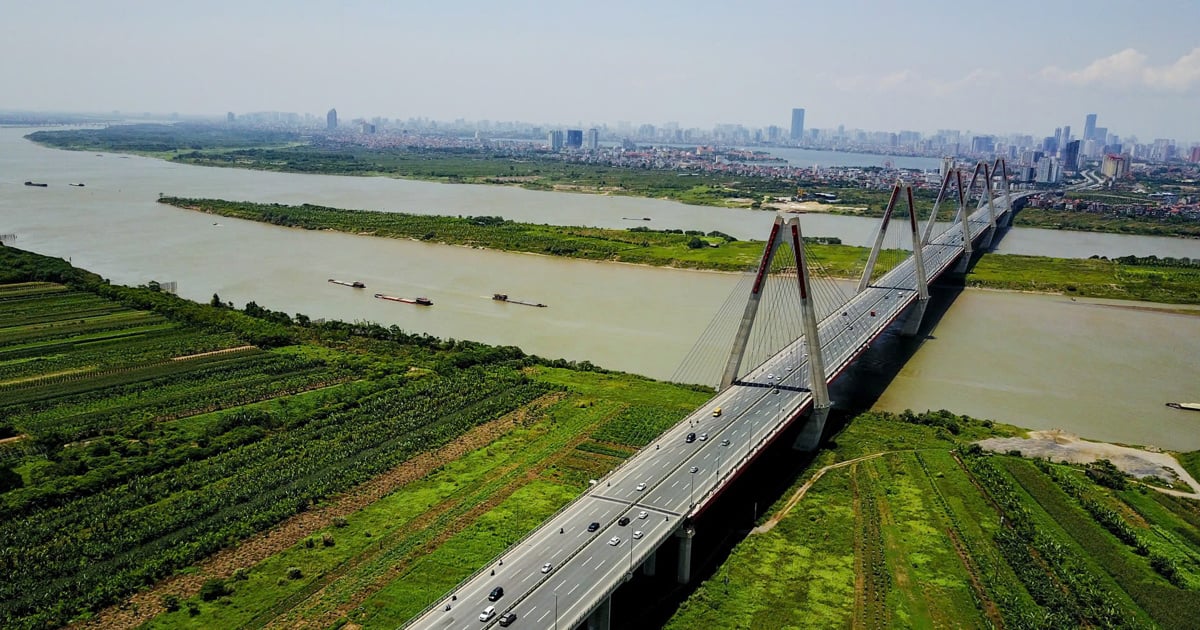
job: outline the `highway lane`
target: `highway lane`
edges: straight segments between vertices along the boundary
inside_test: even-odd
[[[666,542],[691,513],[719,491],[722,480],[735,473],[774,435],[810,404],[807,340],[801,338],[750,372],[598,482],[570,506],[541,525],[537,530],[409,625],[414,628],[490,628],[509,609],[519,615],[512,628],[546,628],[579,622],[656,547]],[[831,381],[916,300],[915,266],[911,257],[818,324],[818,333]],[[932,279],[953,264],[961,251],[962,229],[957,225],[939,235],[923,248],[927,272]],[[989,226],[986,210],[977,210],[968,222],[973,240]],[[497,616],[485,624],[479,621],[479,613],[490,604],[496,606]],[[488,602],[488,593],[497,585],[507,591],[497,602]],[[586,532],[590,522],[600,523],[597,532]],[[554,567],[548,574],[540,571],[546,562]],[[697,433],[695,442],[686,442],[687,433]],[[634,530],[644,533],[640,541],[632,538]],[[628,525],[617,524],[622,516],[630,518]],[[723,409],[720,417],[711,414],[716,407]],[[607,544],[614,536],[620,539],[617,545]],[[661,567],[671,573],[676,567]]]

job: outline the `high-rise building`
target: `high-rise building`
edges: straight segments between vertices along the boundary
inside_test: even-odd
[[[594,151],[599,149],[599,131],[595,128],[591,128],[587,130],[587,149]]]
[[[561,130],[553,130],[548,133],[548,148],[552,151],[560,151],[563,147],[564,135]]]
[[[1189,158],[1189,161],[1193,163],[1200,163],[1200,145],[1191,147]]]
[[[566,132],[566,144],[567,148],[576,149],[582,148],[583,142],[583,130],[569,129]]]
[[[234,123],[236,120],[236,115],[232,112],[227,112],[227,123]]]
[[[327,130],[332,131],[336,129],[338,124],[337,115],[336,109],[330,109],[328,112],[326,117],[327,121]]]
[[[1067,143],[1062,152],[1062,168],[1073,173],[1078,171],[1081,144],[1079,140],[1075,140]]]
[[[1129,166],[1128,161],[1124,155],[1109,154],[1104,156],[1101,168],[1101,172],[1104,176],[1115,179],[1120,178],[1128,174]]]
[[[1085,118],[1085,124],[1083,130],[1083,135],[1081,139],[1084,141],[1090,140],[1095,138],[1097,115],[1095,114],[1087,114]]]
[[[790,135],[790,140],[797,142],[803,139],[805,109],[801,108],[793,108],[792,113]]]
[[[1063,131],[1062,138],[1059,144],[1059,148],[1065,148],[1067,144],[1071,141],[1071,128],[1069,125],[1063,127]]]
[[[1036,170],[1035,182],[1041,184],[1058,184],[1061,180],[1061,172],[1059,160],[1055,158],[1047,158],[1038,162]]]

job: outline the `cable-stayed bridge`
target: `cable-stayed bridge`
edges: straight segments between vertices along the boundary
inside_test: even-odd
[[[795,421],[804,423],[794,446],[804,451],[818,448],[830,405],[828,387],[886,330],[897,325],[905,335],[916,334],[929,299],[928,284],[948,272],[965,273],[974,249],[987,249],[999,228],[1010,224],[1012,200],[1004,161],[977,164],[970,173],[957,168],[947,169],[932,210],[922,227],[909,185],[896,183],[859,283],[849,291],[824,282],[805,245],[799,217],[776,218],[757,270],[747,277],[738,301],[744,305],[730,344],[726,339],[720,359],[699,361],[719,375],[719,394],[601,479],[587,491],[423,612],[405,627],[425,629],[528,628],[609,628],[612,594],[639,568],[651,575],[657,571],[657,549],[673,540],[680,546],[674,573],[681,584],[690,581],[693,522],[756,457]],[[879,268],[884,243],[894,223],[907,240],[911,253],[884,270]],[[936,235],[938,210],[952,192],[958,207],[954,222]],[[761,362],[746,353],[756,346],[770,347],[769,356]],[[902,220],[893,216],[902,203],[907,211]]]

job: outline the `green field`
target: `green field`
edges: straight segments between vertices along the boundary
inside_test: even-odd
[[[1166,496],[1138,485],[1122,492],[1099,486],[1065,466],[1031,463],[1016,457],[961,454],[964,444],[985,434],[1012,430],[939,412],[918,415],[871,413],[856,418],[809,470],[876,452],[880,455],[828,471],[786,515],[780,513],[784,499],[763,520],[778,524],[741,542],[715,576],[697,589],[667,626],[671,628],[826,627],[1004,627],[1019,628],[1140,627],[1193,628],[1200,599],[1196,502]],[[1124,540],[1146,540],[1148,550],[1143,554]],[[956,431],[938,424],[953,417]],[[1168,579],[1158,567],[1170,565],[1173,577]]]

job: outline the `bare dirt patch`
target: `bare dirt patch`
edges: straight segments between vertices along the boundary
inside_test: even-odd
[[[991,438],[977,443],[986,450],[1003,453],[1015,450],[1027,457],[1046,458],[1052,461],[1075,464],[1087,464],[1102,459],[1107,459],[1124,472],[1138,478],[1156,476],[1169,482],[1182,481],[1193,488],[1192,493],[1156,488],[1160,491],[1178,496],[1200,499],[1200,485],[1179,463],[1174,456],[1168,453],[1099,442],[1085,441],[1075,435],[1055,429],[1046,431],[1031,431],[1026,438]]]

